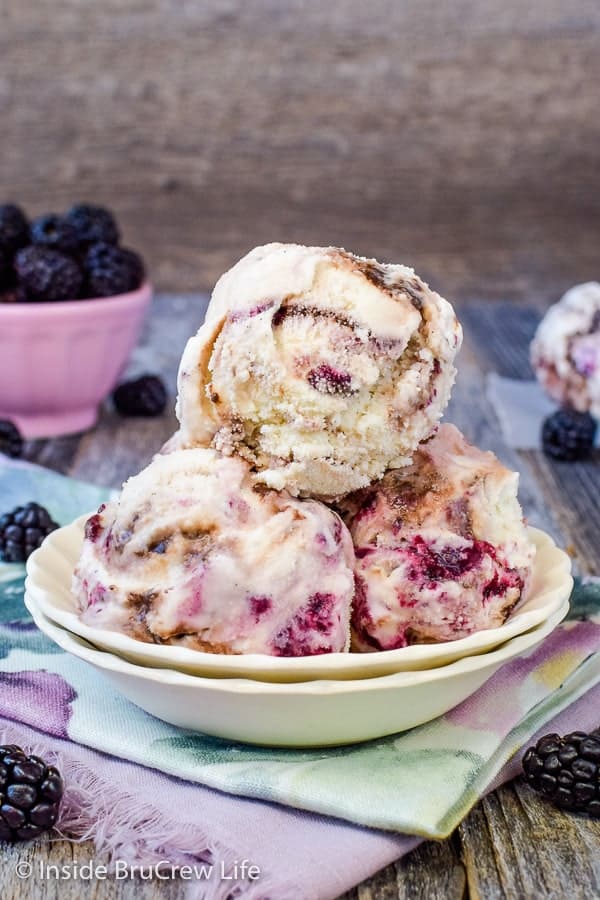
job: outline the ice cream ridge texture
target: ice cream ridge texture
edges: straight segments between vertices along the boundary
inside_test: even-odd
[[[352,535],[355,547],[356,593],[352,610],[353,650],[395,649],[413,643],[449,641],[502,624],[526,591],[535,549],[527,533],[517,495],[518,475],[505,468],[491,452],[483,452],[470,445],[453,425],[443,423],[435,435],[421,445],[410,467],[388,471],[381,481],[342,500],[339,504]]]
[[[179,441],[182,446],[209,446],[225,454],[236,454],[248,460],[264,485],[296,495],[328,499],[368,485],[388,469],[408,465],[419,443],[431,434],[448,401],[455,374],[453,363],[463,335],[450,303],[431,290],[410,268],[358,257],[341,249],[272,244],[254,249],[217,281],[203,327],[187,344],[179,369],[177,410],[181,426]]]
[[[570,288],[560,301],[550,308],[540,323],[531,346],[531,361],[538,380],[550,396],[561,405],[572,407],[580,412],[590,412],[595,418],[600,418],[600,282],[590,282]]]
[[[74,575],[73,587],[83,621],[96,627],[120,631],[142,641],[176,644],[215,653],[262,653],[277,656],[305,656],[348,649],[350,606],[354,590],[352,542],[348,532],[338,515],[319,502],[299,499],[252,484],[245,460],[222,456],[209,449],[190,449],[159,456],[143,471],[126,482],[118,499],[108,503],[87,521],[83,551]]]

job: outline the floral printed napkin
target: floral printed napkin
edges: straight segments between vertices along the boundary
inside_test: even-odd
[[[439,838],[451,832],[494,779],[505,763],[538,729],[600,682],[600,584],[579,581],[572,599],[571,618],[546,639],[542,646],[507,664],[472,697],[441,718],[406,733],[350,747],[297,751],[257,748],[178,729],[141,711],[99,678],[96,671],[62,651],[36,629],[23,604],[23,568],[4,564],[0,569],[0,715],[60,739],[67,740],[234,795],[258,798],[380,829]],[[62,524],[101,503],[107,492],[35,467],[0,462],[0,513],[30,499],[43,503]]]

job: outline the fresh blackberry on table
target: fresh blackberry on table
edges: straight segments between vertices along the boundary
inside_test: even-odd
[[[10,457],[15,458],[21,456],[23,449],[23,438],[20,432],[16,426],[12,421],[0,419],[0,452]]]
[[[545,453],[555,459],[565,461],[575,461],[587,458],[590,454],[593,447],[596,428],[596,421],[587,413],[582,413],[568,409],[561,409],[545,419],[542,426],[542,446]]]
[[[81,270],[74,260],[60,252],[43,246],[29,246],[19,251],[15,258],[15,267],[20,284],[26,292],[29,299],[35,301],[57,301],[77,298],[82,285],[83,277]]]
[[[0,840],[12,842],[34,838],[53,827],[57,819],[64,790],[64,783],[60,773],[56,767],[49,765],[39,756],[28,754],[17,745],[0,745]]]
[[[166,389],[162,381],[158,376],[146,374],[136,379],[123,383],[117,387],[113,394],[113,400],[115,407],[120,414],[131,416],[142,416],[151,417],[161,415],[165,410],[167,399]]]
[[[20,208],[13,204],[0,205],[0,246],[10,257],[19,249],[27,245],[30,241],[29,228],[29,224],[24,214]]]
[[[97,243],[90,247],[85,258],[85,268],[87,283],[87,292],[90,297],[107,297],[130,292],[140,287],[144,276],[144,266],[141,257],[133,251],[106,243]]]
[[[64,219],[75,231],[80,244],[89,245],[100,242],[114,245],[118,244],[120,236],[118,227],[115,218],[109,210],[103,207],[87,204],[78,204],[71,207]]]
[[[60,526],[51,517],[45,508],[35,502],[31,502],[26,504],[0,516],[0,561],[14,563],[25,562],[28,558],[41,544],[47,535]]]
[[[65,218],[54,214],[46,214],[38,218],[32,223],[30,231],[32,243],[38,245],[57,250],[68,255],[77,253],[80,245],[77,231]]]
[[[523,767],[528,783],[559,807],[566,810],[584,812],[593,817],[600,817],[600,727],[589,733],[581,732],[573,732],[563,737],[553,733],[540,738],[535,746],[529,747],[523,759]]]

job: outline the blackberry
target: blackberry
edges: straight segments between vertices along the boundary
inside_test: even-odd
[[[6,420],[0,420],[0,452],[10,457],[15,458],[21,456],[23,449],[23,439],[18,429],[12,421]]]
[[[30,229],[31,239],[34,244],[49,247],[66,254],[75,254],[79,248],[79,241],[77,232],[73,226],[62,217],[54,214],[48,214],[40,217],[33,222]]]
[[[555,459],[565,461],[574,461],[587,458],[592,451],[597,422],[587,413],[582,413],[569,409],[561,409],[545,419],[542,426],[542,446],[545,453]]]
[[[29,224],[24,214],[20,208],[13,204],[0,205],[0,246],[10,257],[20,248],[26,246],[29,242]]]
[[[69,257],[55,250],[41,246],[30,246],[19,251],[15,259],[15,266],[20,284],[26,292],[29,299],[35,301],[57,301],[77,298],[83,281],[82,273],[77,263]]]
[[[540,738],[535,746],[529,747],[523,759],[523,767],[528,783],[562,809],[585,812],[594,817],[600,817],[600,727],[588,734],[584,732],[573,732],[563,737],[553,733]]]
[[[7,562],[25,562],[28,558],[41,544],[47,535],[60,526],[53,520],[45,508],[34,502],[30,502],[24,506],[16,508],[10,512],[0,516],[0,560]]]
[[[120,414],[132,416],[158,416],[164,412],[167,400],[167,394],[166,389],[161,379],[156,375],[145,374],[137,379],[122,383],[113,393],[113,400],[115,407]]]
[[[120,235],[116,222],[111,212],[103,207],[86,204],[79,204],[72,207],[65,216],[65,220],[75,231],[79,242],[84,245],[88,245],[99,242],[107,243],[113,245],[118,244]]]
[[[106,297],[125,293],[135,290],[141,285],[144,275],[144,267],[141,257],[133,251],[106,243],[96,243],[89,248],[85,260],[85,270],[87,278],[87,289],[90,297]]]
[[[41,757],[27,753],[17,745],[1,745],[0,750],[0,840],[12,842],[34,838],[53,827],[57,819],[64,788],[63,780],[57,768],[47,764]]]

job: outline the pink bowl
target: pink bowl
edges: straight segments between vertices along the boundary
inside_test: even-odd
[[[152,298],[152,287],[146,282],[138,290],[114,297],[62,302],[0,304],[0,417],[13,420],[25,438],[49,437],[81,431],[95,425],[99,405],[115,385],[138,339],[146,310]]]

